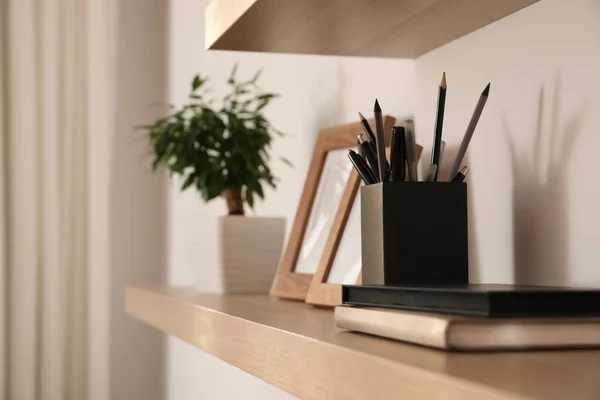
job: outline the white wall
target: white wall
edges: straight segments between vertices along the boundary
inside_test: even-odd
[[[320,128],[357,121],[357,110],[369,115],[376,95],[386,113],[398,116],[409,109],[411,98],[405,94],[412,92],[411,81],[407,79],[411,74],[412,63],[408,61],[284,55],[228,52],[208,52],[203,49],[204,37],[204,8],[210,2],[195,0],[177,0],[170,3],[170,99],[177,104],[186,100],[192,75],[198,72],[209,75],[217,96],[223,94],[225,80],[234,62],[239,62],[239,72],[249,77],[258,69],[263,68],[260,86],[283,95],[268,110],[267,115],[277,127],[289,135],[276,141],[272,154],[288,157],[294,164],[293,170],[278,161],[273,162],[274,173],[282,179],[278,191],[266,193],[266,201],[255,208],[258,215],[287,215],[289,231],[296,209],[317,133]],[[246,399],[291,398],[287,394],[176,339],[169,338],[167,391],[169,400],[242,398]],[[216,217],[225,214],[225,205],[219,199],[205,206],[194,191],[181,194],[176,185],[170,190],[170,244],[169,281],[173,284],[192,284],[194,280],[191,271],[198,259],[208,268],[216,263]]]
[[[165,174],[153,174],[151,167],[150,149],[143,133],[134,127],[153,121],[164,114],[166,106],[158,107],[156,103],[166,103],[168,94],[167,79],[167,0],[119,0],[118,5],[118,36],[115,96],[112,101],[117,115],[115,132],[110,141],[111,164],[108,191],[102,194],[109,197],[109,228],[110,327],[109,377],[110,389],[109,400],[159,400],[164,398],[165,356],[165,339],[162,333],[128,316],[124,309],[124,292],[127,285],[162,284],[166,281],[167,239],[167,186]]]
[[[600,235],[600,187],[594,165],[596,150],[600,145],[600,2],[596,0],[544,0],[524,10],[428,54],[416,60],[415,68],[418,102],[415,109],[419,139],[428,143],[433,127],[436,94],[435,85],[443,69],[448,73],[448,90],[444,136],[454,147],[458,145],[479,94],[488,81],[492,82],[490,97],[470,149],[471,246],[476,248],[471,253],[472,274],[476,279],[488,282],[516,282],[548,284],[600,285],[600,270],[596,265],[600,255],[597,239]],[[514,144],[514,154],[509,150],[511,140]]]
[[[466,160],[472,169],[470,176],[471,273],[474,281],[600,285],[600,271],[595,264],[600,255],[596,240],[600,230],[599,188],[592,170],[596,146],[600,146],[599,86],[600,56],[600,2],[596,0],[546,0],[412,61],[219,52],[203,51],[203,11],[208,1],[176,0],[170,6],[170,99],[177,104],[185,100],[191,76],[197,72],[212,76],[212,83],[222,83],[233,63],[239,61],[241,71],[249,75],[257,68],[264,68],[262,86],[284,95],[267,114],[289,137],[278,141],[272,153],[293,159],[294,170],[274,162],[274,171],[283,179],[277,192],[267,194],[267,201],[256,208],[261,215],[285,215],[291,224],[318,128],[356,120],[356,111],[369,112],[376,95],[387,113],[400,117],[414,111],[419,142],[429,149],[432,137],[437,86],[443,70],[448,73],[448,93],[444,134],[450,155],[458,145],[481,90],[491,80],[491,94]],[[240,396],[247,399],[290,398],[284,393],[175,339],[169,338],[167,394],[169,399],[234,398]],[[177,187],[170,188],[170,220],[169,281],[174,284],[192,284],[192,266],[202,253],[204,266],[215,262],[215,220],[226,211],[220,200],[205,206],[194,192],[179,194]],[[551,158],[548,149],[552,137],[556,146]],[[514,141],[515,153],[511,158],[509,138]],[[535,151],[538,134],[540,151]]]

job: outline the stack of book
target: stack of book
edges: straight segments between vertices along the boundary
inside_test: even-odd
[[[359,286],[349,285],[343,287],[343,305],[335,308],[335,320],[338,327],[349,330],[446,350],[473,351],[600,347],[600,291],[593,289],[504,285],[410,286]]]

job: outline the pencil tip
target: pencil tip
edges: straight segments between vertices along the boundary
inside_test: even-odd
[[[374,111],[376,112],[380,112],[381,110],[380,106],[377,99],[375,100]]]
[[[358,111],[359,117],[361,120],[365,120],[366,118],[361,114],[363,113],[359,112]]]
[[[490,83],[488,83],[488,84],[482,93],[483,96],[488,96],[489,94],[490,87]]]
[[[440,85],[440,87],[444,88],[445,89],[447,88],[446,77],[446,75],[444,71]]]

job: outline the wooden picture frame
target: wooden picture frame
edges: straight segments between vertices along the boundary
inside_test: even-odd
[[[333,150],[355,148],[357,144],[357,135],[363,132],[361,125],[357,122],[321,130],[318,136],[295,218],[285,252],[283,256],[271,291],[272,295],[282,298],[298,300],[305,300],[307,294],[313,278],[313,274],[295,273],[295,268],[306,231],[307,226],[325,163],[327,153]],[[395,118],[384,115],[383,119],[386,136],[386,144],[388,146],[392,128],[395,122]],[[371,127],[375,129],[374,121],[370,120]]]
[[[352,170],[343,194],[336,216],[320,261],[318,270],[314,275],[305,302],[317,306],[333,307],[341,304],[341,284],[331,283],[327,282],[338,251],[341,240],[356,197],[360,186],[360,177],[356,171]],[[417,145],[417,156],[419,161],[423,149],[421,146]],[[361,284],[363,274],[359,273],[355,284]]]

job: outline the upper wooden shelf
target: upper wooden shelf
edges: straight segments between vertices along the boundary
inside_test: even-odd
[[[126,291],[126,309],[129,314],[169,334],[173,335],[302,399],[419,399],[448,398],[468,400],[497,399],[595,399],[600,391],[600,351],[572,351],[468,354],[442,352],[360,334],[341,331],[335,327],[331,310],[316,309],[300,302],[280,300],[267,296],[229,296],[202,294],[191,288],[133,287]]]
[[[207,49],[287,53],[379,57],[414,58],[511,14],[540,0],[213,0],[206,10],[205,41]]]

